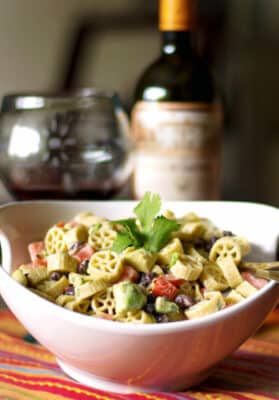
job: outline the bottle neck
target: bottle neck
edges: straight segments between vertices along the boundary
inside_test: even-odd
[[[189,31],[163,31],[162,34],[162,54],[166,56],[171,55],[184,55],[192,51],[191,38],[191,32]]]

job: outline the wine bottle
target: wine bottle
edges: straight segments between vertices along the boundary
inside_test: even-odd
[[[164,200],[209,200],[218,199],[220,194],[220,184],[219,180],[220,170],[221,109],[213,79],[209,70],[205,63],[197,54],[192,43],[192,34],[196,29],[196,13],[195,0],[160,0],[159,9],[159,28],[162,33],[162,43],[161,54],[158,59],[147,68],[139,80],[136,89],[136,100],[132,112],[132,132],[136,145],[136,162],[133,181],[134,198],[138,199],[142,197],[146,191],[158,192]]]

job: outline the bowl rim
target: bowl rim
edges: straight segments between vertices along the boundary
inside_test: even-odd
[[[1,263],[0,268],[0,279],[6,279],[9,285],[12,285],[24,295],[30,298],[30,303],[36,299],[43,308],[48,307],[60,317],[77,325],[81,325],[88,328],[106,331],[111,331],[118,334],[130,334],[142,336],[146,336],[154,334],[161,335],[190,330],[194,328],[201,328],[206,325],[208,326],[217,323],[222,319],[236,314],[264,296],[267,292],[271,291],[277,287],[279,296],[279,285],[274,281],[269,282],[255,294],[241,302],[212,314],[207,315],[197,319],[164,323],[156,324],[132,324],[116,321],[112,321],[76,312],[69,310],[38,295],[14,280]],[[11,202],[4,205],[0,206],[0,212],[4,209],[23,204],[61,204],[66,203],[71,204],[81,203],[100,204],[104,201],[74,201],[70,200],[54,201],[37,200],[33,201]],[[254,205],[270,209],[278,213],[279,209],[275,207],[261,203],[233,201],[172,201],[171,204],[178,203],[217,203]],[[0,230],[0,243],[2,250],[6,252],[6,264],[11,263],[12,259],[11,249],[9,240],[5,234]],[[137,204],[137,201],[116,200],[109,203]]]
[[[17,111],[31,111],[49,108],[61,107],[61,105],[72,106],[76,105],[83,101],[82,105],[94,104],[88,100],[106,100],[118,103],[121,102],[116,91],[97,87],[82,87],[64,91],[37,91],[15,92],[6,93],[3,97],[2,101],[1,110],[2,113],[7,113]]]

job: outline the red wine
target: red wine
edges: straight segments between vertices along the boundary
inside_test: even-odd
[[[17,188],[11,188],[11,192],[12,192],[16,200],[22,201],[27,200],[107,200],[112,199],[124,188],[115,186],[106,190],[102,189],[97,189],[95,188],[76,191],[77,192],[68,193],[60,189],[56,190],[32,190]]]

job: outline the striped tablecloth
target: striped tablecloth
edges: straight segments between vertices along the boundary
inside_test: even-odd
[[[250,339],[237,351],[221,363],[214,374],[199,386],[181,393],[158,393],[146,394],[142,393],[123,395],[113,394],[89,388],[72,380],[65,375],[56,363],[54,356],[41,346],[32,342],[32,338],[8,310],[0,310],[0,400],[63,400],[67,399],[86,400],[92,399],[101,400],[138,400],[142,399],[149,400],[171,400],[178,399],[223,400],[235,399],[242,400],[279,399],[279,308],[269,316],[269,317],[256,336]]]

